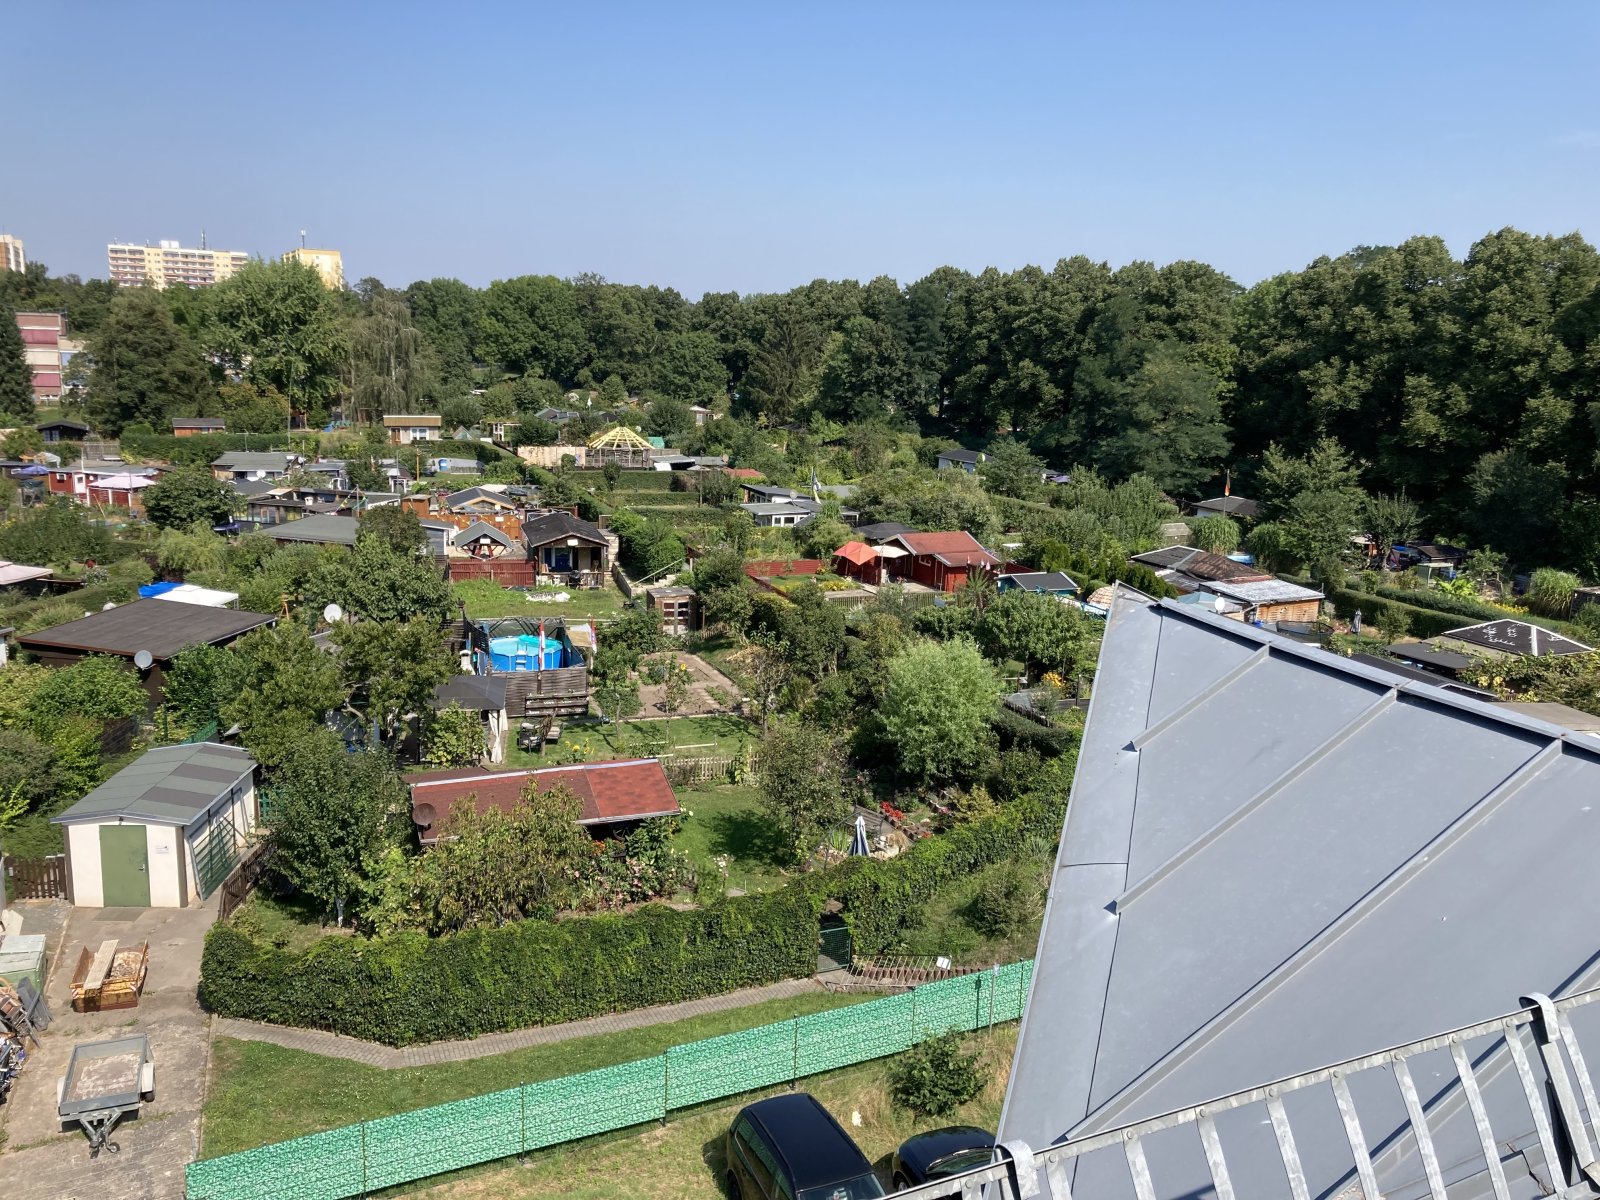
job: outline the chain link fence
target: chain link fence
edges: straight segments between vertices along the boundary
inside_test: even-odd
[[[187,1168],[187,1200],[338,1200],[598,1134],[665,1119],[671,1112],[894,1054],[951,1030],[971,1031],[1021,1018],[1034,963],[1026,961],[925,985],[909,992],[673,1047],[661,1055],[408,1112],[191,1164]]]

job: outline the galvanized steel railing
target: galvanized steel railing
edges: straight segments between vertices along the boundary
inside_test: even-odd
[[[1097,1154],[1115,1160],[1115,1179],[1100,1171],[1092,1188],[1077,1180],[1081,1200],[1104,1200],[1111,1194],[1154,1200],[1211,1193],[1219,1200],[1236,1200],[1235,1180],[1217,1118],[1256,1106],[1266,1114],[1253,1124],[1270,1125],[1283,1173],[1274,1193],[1304,1200],[1318,1195],[1383,1200],[1378,1178],[1383,1169],[1414,1157],[1419,1174],[1389,1192],[1448,1200],[1456,1188],[1501,1200],[1517,1197],[1591,1197],[1600,1195],[1600,1170],[1595,1123],[1600,1105],[1570,1014],[1600,999],[1600,989],[1553,1001],[1540,993],[1523,998],[1524,1008],[1497,1018],[1332,1065],[1117,1128],[1076,1138],[1036,1152],[1021,1142],[1002,1147],[995,1165],[896,1194],[898,1200],[925,1200],[958,1195],[964,1200],[1017,1200],[1043,1195],[1046,1183],[1052,1200],[1072,1200],[1076,1169]],[[1343,1176],[1310,1178],[1302,1162],[1305,1129],[1299,1139],[1284,1100],[1324,1088],[1332,1096],[1349,1165]],[[1159,1138],[1186,1137],[1190,1155],[1198,1145],[1209,1180],[1186,1178],[1181,1186],[1158,1187],[1145,1149]],[[1510,1128],[1495,1128],[1483,1093],[1492,1080],[1502,1079],[1509,1063],[1526,1107]],[[1391,1075],[1405,1114],[1399,1129],[1388,1117],[1364,1120],[1350,1084],[1358,1081],[1370,1103],[1376,1075]],[[1468,1117],[1476,1145],[1471,1159],[1442,1160],[1437,1139],[1443,1122]],[[1455,1079],[1424,1100],[1412,1069],[1422,1055],[1447,1054]],[[1385,1135],[1376,1154],[1368,1138],[1378,1131]],[[1508,1179],[1507,1164],[1519,1166],[1514,1180]]]

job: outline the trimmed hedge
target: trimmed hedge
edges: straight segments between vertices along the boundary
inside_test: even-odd
[[[233,926],[220,923],[208,933],[202,961],[201,1002],[224,1016],[325,1029],[394,1046],[577,1020],[594,1015],[705,996],[812,974],[816,963],[817,911],[802,891],[787,889],[766,895],[737,897],[687,912],[650,904],[630,914],[553,921],[520,921],[492,930],[471,930],[437,938],[411,933],[379,938],[325,936],[301,953],[258,943]]]
[[[217,1015],[323,1029],[395,1046],[561,1022],[810,976],[815,970],[819,916],[828,899],[840,900],[859,955],[885,953],[943,886],[990,863],[1013,857],[1031,839],[1058,835],[1066,797],[1044,793],[1017,799],[990,816],[920,842],[894,860],[856,859],[800,877],[774,893],[725,899],[703,909],[682,911],[651,904],[629,914],[515,923],[493,930],[472,930],[431,939],[416,933],[377,938],[328,936],[300,952],[259,943],[231,924],[218,924],[208,933],[202,959],[200,997]]]
[[[1348,621],[1359,608],[1367,627],[1376,629],[1379,613],[1386,610],[1397,610],[1410,619],[1409,635],[1423,639],[1432,638],[1461,627],[1462,622],[1459,614],[1448,614],[1385,598],[1377,594],[1349,589],[1327,589],[1324,594],[1338,616]]]
[[[1002,706],[992,723],[999,736],[1002,748],[1030,748],[1045,756],[1056,756],[1070,752],[1076,748],[1081,734],[1075,729],[1042,725]]]
[[[1511,619],[1519,620],[1546,628],[1568,636],[1581,638],[1586,632],[1571,622],[1547,617],[1523,610],[1511,612],[1483,603],[1426,588],[1413,591],[1380,585],[1375,592],[1378,597],[1415,607],[1455,615],[1466,619],[1455,624],[1451,628],[1458,628],[1465,624]]]

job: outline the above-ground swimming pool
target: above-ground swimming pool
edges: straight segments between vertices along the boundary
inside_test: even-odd
[[[527,671],[556,669],[567,665],[565,647],[561,641],[547,636],[542,639],[537,633],[493,638],[489,641],[493,669],[497,671]]]

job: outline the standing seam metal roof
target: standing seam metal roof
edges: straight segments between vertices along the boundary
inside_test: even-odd
[[[154,748],[94,789],[51,821],[55,824],[71,824],[125,817],[152,823],[186,826],[257,768],[255,760],[242,749],[209,742]]]
[[[1600,955],[1590,881],[1600,845],[1600,739],[1385,673],[1251,627],[1119,587],[1111,610],[999,1136],[1042,1147],[1065,1136],[1090,1134],[1501,1014],[1531,990],[1558,996],[1600,983]],[[1312,1194],[1332,1195],[1351,1165],[1336,1112],[1294,1114]],[[1406,1118],[1391,1079],[1374,1123],[1360,1095],[1368,1144],[1386,1149],[1379,1161],[1383,1195],[1407,1195],[1421,1172],[1412,1153],[1393,1141]],[[1269,1133],[1230,1168],[1239,1195],[1286,1195],[1282,1163]],[[1160,1196],[1199,1196],[1210,1186],[1198,1150],[1189,1158],[1150,1159]],[[1442,1106],[1436,1139],[1476,1142],[1447,1065],[1425,1099]],[[1123,1196],[1128,1188],[1080,1168],[1077,1195]],[[1489,1106],[1522,1104],[1514,1073],[1500,1063],[1510,1094],[1485,1089]]]

